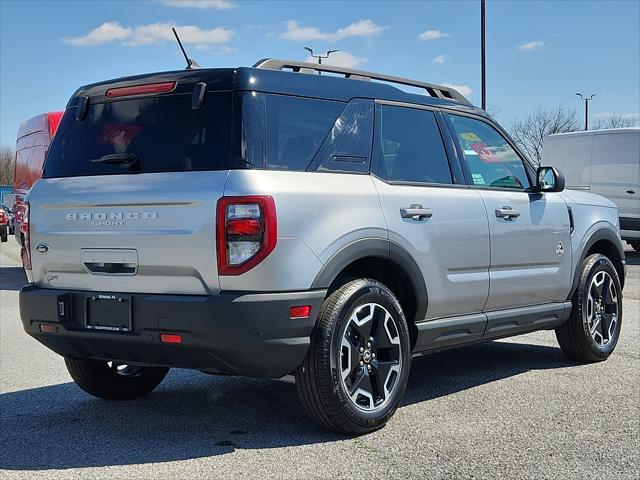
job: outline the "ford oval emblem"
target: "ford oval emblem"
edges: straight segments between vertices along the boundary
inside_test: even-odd
[[[38,244],[35,248],[36,252],[43,255],[48,253],[49,251],[49,247],[47,244],[41,243],[42,244]]]

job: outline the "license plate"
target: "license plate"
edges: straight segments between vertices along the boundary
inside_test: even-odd
[[[86,328],[90,329],[101,330],[126,332],[132,330],[131,313],[131,297],[114,294],[98,294],[87,297],[87,305]]]

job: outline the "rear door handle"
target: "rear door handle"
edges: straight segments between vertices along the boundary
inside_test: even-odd
[[[421,220],[431,218],[434,212],[429,208],[425,208],[419,204],[411,204],[410,208],[401,208],[400,211],[401,217],[406,219]]]
[[[626,193],[629,194],[635,194],[635,191],[630,189],[631,190],[626,190]]]
[[[495,210],[496,217],[505,219],[506,220],[511,220],[516,218],[520,216],[520,212],[517,211],[512,209],[512,207],[508,206],[504,206],[504,207],[496,209]]]

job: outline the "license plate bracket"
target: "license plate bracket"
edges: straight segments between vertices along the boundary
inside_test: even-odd
[[[85,326],[87,329],[120,332],[130,332],[132,328],[131,301],[131,296],[108,293],[96,294],[87,297]]]

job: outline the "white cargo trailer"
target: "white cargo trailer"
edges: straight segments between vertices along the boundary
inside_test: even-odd
[[[567,188],[590,191],[604,196],[617,204],[619,210],[621,237],[631,243],[636,250],[640,252],[640,128],[620,128],[614,129],[585,131],[559,134],[547,136],[543,147],[542,164],[555,166],[565,175]]]

